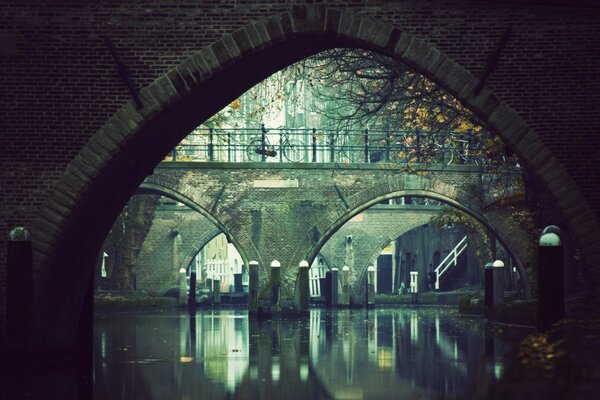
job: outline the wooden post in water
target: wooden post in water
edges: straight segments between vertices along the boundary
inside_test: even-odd
[[[281,269],[281,265],[279,261],[273,260],[270,265],[271,269],[271,310],[277,312],[280,310],[280,291]]]
[[[298,311],[301,313],[307,313],[309,308],[309,265],[306,260],[302,260],[299,264],[299,270],[298,281],[299,289],[298,287],[299,294]]]
[[[249,281],[249,288],[248,292],[249,300],[249,313],[253,314],[258,311],[258,273],[259,263],[256,261],[250,261],[248,265]]]

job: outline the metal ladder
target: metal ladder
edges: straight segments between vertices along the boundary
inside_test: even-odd
[[[435,285],[435,289],[438,290],[441,276],[445,273],[452,267],[456,266],[458,259],[460,255],[467,247],[467,236],[464,236],[448,255],[440,263],[435,270],[436,278]]]

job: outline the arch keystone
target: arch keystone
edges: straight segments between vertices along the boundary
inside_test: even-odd
[[[294,24],[295,32],[300,33],[317,33],[325,31],[325,25],[327,9],[324,5],[294,5],[291,10],[291,14]]]
[[[284,17],[281,15],[275,15],[267,18],[265,25],[267,30],[268,35],[273,42],[280,42],[284,40],[286,36],[286,30],[284,29],[284,25],[282,21]],[[251,29],[252,28],[248,27],[248,33],[251,34]],[[252,35],[249,36],[253,39]],[[288,25],[292,23],[288,23]]]
[[[358,38],[364,42],[382,47],[386,47],[392,35],[394,28],[391,24],[385,23],[380,23],[371,18],[363,17],[359,27]]]
[[[422,71],[432,74],[439,68],[445,59],[435,47],[426,41],[413,36],[403,54],[403,60],[409,65],[413,66]]]
[[[402,31],[399,36],[395,45],[394,44],[393,55],[394,57],[402,60],[403,54],[406,50],[410,43],[413,37],[414,36],[407,32]]]
[[[357,39],[362,18],[358,17],[352,12],[348,11],[341,12],[337,33],[341,36],[343,36]]]

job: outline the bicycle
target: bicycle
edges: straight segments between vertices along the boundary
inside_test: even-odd
[[[267,134],[268,130],[262,124],[261,129],[261,135],[251,139],[247,146],[246,151],[249,160],[256,162],[266,161],[268,157],[277,158],[278,152],[276,149],[276,144],[271,143]],[[289,137],[289,132],[283,127],[278,129],[280,133],[279,148],[284,157],[291,162],[299,162],[305,159],[306,154],[306,150],[303,143],[299,140],[295,139]]]

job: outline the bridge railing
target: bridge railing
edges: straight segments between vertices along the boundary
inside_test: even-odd
[[[276,128],[267,128],[263,126],[259,128],[236,128],[226,129],[198,128],[185,138],[170,154],[164,161],[221,162],[276,162],[339,163],[347,164],[362,163],[386,163],[409,164],[413,163],[485,165],[491,161],[505,161],[503,155],[501,160],[492,160],[479,138],[473,134],[450,132],[432,134],[418,131],[352,130],[337,131],[300,128],[294,129],[282,127]]]

